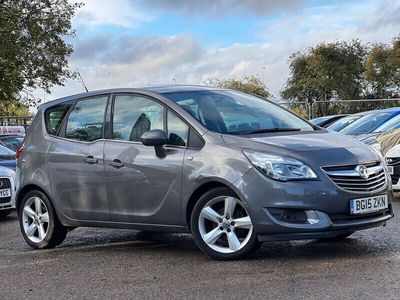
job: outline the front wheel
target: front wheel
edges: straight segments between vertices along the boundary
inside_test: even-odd
[[[253,224],[249,214],[242,202],[229,188],[217,188],[211,190],[203,195],[196,204],[191,215],[191,229],[196,243],[199,248],[213,258],[219,260],[230,260],[242,258],[246,256],[258,246],[258,240],[253,228]]]
[[[32,247],[36,249],[52,248],[62,243],[66,237],[67,229],[61,224],[56,215],[53,206],[45,194],[39,191],[30,191],[23,199],[20,207],[19,214],[20,228],[25,241]]]

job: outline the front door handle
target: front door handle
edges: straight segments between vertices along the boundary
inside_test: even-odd
[[[124,165],[119,159],[115,159],[109,163],[109,165],[115,168],[120,168],[124,166]]]
[[[91,164],[93,164],[98,163],[98,159],[93,157],[94,156],[89,155],[91,156],[88,156],[84,159],[86,163]]]

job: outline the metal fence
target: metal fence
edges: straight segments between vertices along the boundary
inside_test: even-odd
[[[342,114],[350,114],[372,110],[379,109],[394,107],[400,107],[400,98],[395,98],[391,99],[373,99],[351,100],[320,101],[311,103],[305,102],[278,102],[278,104],[306,118],[310,119],[329,115]]]
[[[0,126],[23,126],[26,128],[30,125],[33,118],[32,116],[21,117],[9,116],[0,116]]]

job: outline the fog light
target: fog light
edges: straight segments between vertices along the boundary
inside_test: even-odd
[[[294,209],[288,208],[267,208],[268,212],[275,218],[280,221],[291,223],[304,224],[316,224],[320,221],[315,211],[311,210]]]
[[[316,212],[312,210],[308,210],[305,212],[307,217],[307,222],[310,224],[317,224],[319,221],[319,219],[316,213],[314,213]]]

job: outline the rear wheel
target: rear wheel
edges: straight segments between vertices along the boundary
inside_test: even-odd
[[[257,237],[253,229],[252,221],[245,207],[241,201],[229,188],[217,188],[211,190],[203,195],[195,205],[191,218],[191,229],[196,243],[199,248],[213,258],[219,260],[230,260],[242,258],[246,256],[258,246],[258,242]]]
[[[20,228],[25,241],[32,247],[36,249],[52,248],[62,243],[66,237],[67,229],[61,224],[56,215],[53,206],[45,194],[39,191],[30,191],[24,198],[21,204],[19,214]]]
[[[1,210],[0,213],[0,219],[2,219],[9,215],[12,211],[13,210]]]

